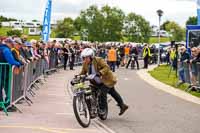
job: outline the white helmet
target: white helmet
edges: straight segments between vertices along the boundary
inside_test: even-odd
[[[82,58],[87,57],[94,57],[94,53],[93,49],[89,48],[85,48],[81,53],[81,56]]]

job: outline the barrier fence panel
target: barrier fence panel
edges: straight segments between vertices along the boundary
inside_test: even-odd
[[[8,115],[7,112],[6,106],[4,105],[9,105],[10,101],[11,91],[11,84],[12,74],[12,70],[11,65],[10,65],[6,63],[0,63],[0,78],[1,76],[0,85],[0,108],[4,108],[3,109],[6,114],[7,115]]]
[[[184,72],[185,82],[190,84],[191,83],[190,80],[190,64],[186,62],[184,62],[183,65]]]
[[[197,63],[197,68],[198,74],[197,79],[198,83],[198,87],[200,87],[200,63]]]
[[[0,108],[3,108],[7,115],[7,111],[5,105],[6,104],[9,106],[7,107],[15,106],[21,113],[21,111],[17,108],[16,103],[22,99],[23,99],[28,103],[29,100],[32,104],[32,102],[27,96],[27,94],[31,89],[33,85],[37,86],[35,83],[43,76],[46,70],[52,69],[56,69],[56,67],[62,64],[63,62],[64,61],[59,62],[60,64],[58,64],[58,56],[56,56],[56,54],[52,55],[49,57],[50,62],[48,65],[46,59],[41,59],[33,61],[21,67],[19,73],[15,72],[15,67],[12,68],[11,65],[10,65],[6,63],[0,63],[0,78],[1,76],[0,85],[1,89],[0,97]],[[5,90],[6,99],[2,97],[4,95],[2,94],[1,94],[3,91],[2,90]],[[81,60],[77,58],[76,63],[80,61]],[[48,69],[47,65],[48,66],[50,67]],[[59,59],[62,60],[62,58]]]
[[[15,74],[14,72],[16,68],[17,69],[16,67],[12,67],[14,68],[13,70],[13,74],[12,72],[13,76],[12,85],[12,90],[11,95],[12,93],[11,100],[11,105],[12,105],[14,104],[22,98],[24,94],[24,70],[22,69],[19,71],[20,72]]]

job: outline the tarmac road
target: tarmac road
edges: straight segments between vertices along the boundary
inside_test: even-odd
[[[200,121],[200,105],[188,102],[184,100],[159,90],[153,87],[141,79],[139,77],[136,73],[136,70],[133,70],[121,68],[116,72],[118,79],[117,89],[124,99],[124,101],[129,105],[129,109],[122,117],[118,116],[119,110],[114,100],[109,103],[109,115],[107,120],[103,122],[105,124],[117,133],[171,133],[200,133],[200,127],[199,129]]]

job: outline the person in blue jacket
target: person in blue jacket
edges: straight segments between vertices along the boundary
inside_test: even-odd
[[[22,64],[20,62],[16,61],[13,55],[12,54],[11,49],[12,47],[15,43],[12,39],[8,38],[4,41],[5,43],[6,44],[0,43],[0,63],[7,63],[13,66],[15,66],[20,67]],[[2,92],[4,88],[4,90],[6,95],[6,97],[5,101],[7,101],[8,97],[7,96],[8,92],[9,80],[8,71],[9,73],[9,66],[5,66],[7,67],[2,67],[1,70],[2,71],[0,75],[1,75],[1,81],[5,81],[6,82],[1,82],[0,85],[0,102],[4,101],[3,100],[3,96]]]

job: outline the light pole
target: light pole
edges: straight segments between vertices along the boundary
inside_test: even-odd
[[[159,43],[158,47],[159,45],[158,50],[158,62],[157,62],[159,66],[160,64],[160,31],[161,17],[162,17],[164,12],[160,9],[156,11],[158,12],[157,13],[159,17],[159,29],[158,42]]]

